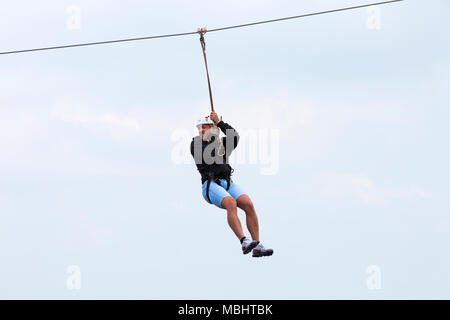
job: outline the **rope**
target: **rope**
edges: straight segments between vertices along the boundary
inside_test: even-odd
[[[211,111],[214,112],[214,107],[210,79],[208,68],[207,60],[206,55],[206,46],[204,38],[204,33],[206,33],[206,31],[205,29],[201,29],[197,32],[200,34],[200,40],[202,48],[206,70],[208,84],[210,99]]]

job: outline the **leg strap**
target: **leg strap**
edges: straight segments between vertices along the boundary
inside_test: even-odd
[[[209,203],[212,204],[212,201],[210,200],[209,193],[210,185],[213,178],[209,178],[207,181],[206,192],[206,196],[208,200]],[[226,190],[228,191],[230,187],[230,178],[226,179],[227,183],[227,185]],[[214,182],[221,186],[220,181],[220,179],[214,179]]]
[[[212,179],[208,179],[207,181],[206,192],[206,196],[209,203],[212,204],[212,203],[209,196],[209,191],[211,180]]]
[[[226,190],[228,191],[230,187],[230,178],[229,178],[225,180],[228,182],[227,183],[227,187]]]

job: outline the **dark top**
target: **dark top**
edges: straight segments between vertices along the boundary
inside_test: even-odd
[[[212,136],[210,140],[205,141],[199,136],[193,137],[191,144],[191,153],[194,158],[197,168],[201,175],[202,184],[203,183],[210,178],[208,177],[224,179],[229,179],[233,170],[229,164],[228,159],[231,153],[236,147],[239,141],[239,136],[236,130],[226,123],[221,121],[216,125],[226,136],[221,139],[222,143],[222,147],[220,146],[216,136]]]

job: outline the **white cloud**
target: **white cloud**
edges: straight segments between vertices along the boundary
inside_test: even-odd
[[[101,245],[105,245],[111,241],[113,237],[113,233],[112,229],[99,225],[93,222],[91,218],[84,214],[80,216],[80,220],[81,226],[85,229],[88,234],[89,238],[95,243]]]
[[[321,175],[319,186],[320,195],[322,199],[339,202],[344,201],[359,200],[366,204],[384,204],[395,200],[422,199],[429,199],[433,197],[433,193],[416,185],[412,184],[408,186],[398,187],[385,187],[377,185],[369,178],[355,174],[345,174],[329,173]]]
[[[417,112],[410,106],[406,106],[402,103],[393,101],[385,101],[367,100],[362,98],[347,100],[342,99],[331,102],[325,103],[320,116],[330,122],[340,125],[375,124],[402,124],[413,123],[419,119],[420,117]]]
[[[254,129],[279,129],[284,141],[291,140],[308,133],[316,119],[317,107],[311,103],[303,100],[299,97],[286,94],[281,94],[268,99],[238,101],[234,100],[225,101],[221,103],[224,107],[220,110],[224,116],[224,121],[228,121],[237,128]]]
[[[103,125],[115,127],[120,127],[135,131],[139,131],[142,127],[136,118],[127,116],[120,116],[111,111],[96,112],[87,110],[88,109],[81,107],[67,104],[65,105],[59,105],[54,107],[51,115],[56,118],[69,123],[89,125]]]

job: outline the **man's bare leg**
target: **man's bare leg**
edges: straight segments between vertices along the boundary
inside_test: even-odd
[[[245,236],[244,235],[240,221],[237,215],[237,204],[235,199],[231,197],[228,196],[223,199],[221,204],[223,208],[227,209],[227,217],[228,223],[231,228],[240,241],[243,237]]]
[[[253,240],[258,241],[259,241],[259,227],[258,220],[254,206],[251,200],[248,195],[242,195],[238,197],[237,202],[237,206],[243,210],[246,214],[246,221],[247,227],[251,235]]]

